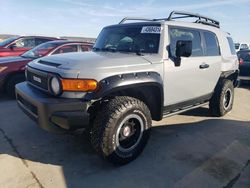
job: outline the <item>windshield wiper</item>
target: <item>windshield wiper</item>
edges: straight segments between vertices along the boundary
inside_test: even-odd
[[[117,50],[118,52],[129,53],[134,53],[139,56],[144,56],[144,54],[142,54],[142,51],[144,50],[138,50],[134,51],[127,49],[125,50]]]
[[[116,48],[102,48],[94,47],[93,50],[96,51],[109,52],[116,52],[117,51]]]
[[[145,50],[140,50],[142,49],[134,51],[127,49],[117,50],[117,48],[108,47],[106,48],[102,48],[94,47],[93,50],[95,51],[110,52],[114,52],[129,53],[134,53],[139,56],[145,56],[141,53]]]

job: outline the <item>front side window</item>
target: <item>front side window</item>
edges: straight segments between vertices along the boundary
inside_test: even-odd
[[[93,48],[94,51],[104,51],[117,52],[136,53],[140,52],[143,53],[158,53],[159,46],[160,36],[162,30],[160,25],[148,25],[144,26],[136,25],[131,25],[129,26],[120,26],[110,27],[104,28],[97,39],[97,40]]]
[[[23,38],[19,40],[15,43],[16,48],[32,48],[36,46],[35,43],[35,39],[33,38]]]
[[[44,43],[40,45],[39,45],[36,47],[28,51],[21,55],[22,57],[31,58],[37,58],[42,57],[46,55],[60,44],[54,43]]]
[[[184,41],[192,41],[192,57],[202,56],[204,55],[203,52],[201,43],[201,39],[200,32],[195,30],[186,29],[178,28],[171,28],[170,31],[170,50],[171,56],[176,57],[175,53],[176,49],[176,43],[181,40]]]
[[[205,43],[206,45],[205,52],[207,56],[219,56],[220,54],[219,45],[218,47],[218,42],[217,38],[215,34],[210,32],[204,32]]]

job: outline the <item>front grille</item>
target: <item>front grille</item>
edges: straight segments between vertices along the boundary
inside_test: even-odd
[[[48,80],[49,82],[48,74],[44,72],[34,69],[28,67],[27,70],[27,74],[26,72],[27,77],[27,81],[33,85],[37,86],[37,87],[42,89],[48,91]]]

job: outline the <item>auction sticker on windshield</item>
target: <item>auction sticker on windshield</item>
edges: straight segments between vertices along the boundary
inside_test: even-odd
[[[147,33],[156,34],[160,34],[162,30],[162,27],[156,26],[145,26],[143,27],[142,28],[141,33]]]

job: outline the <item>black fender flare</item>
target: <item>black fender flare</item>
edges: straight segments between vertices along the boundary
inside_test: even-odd
[[[236,87],[237,87],[239,83],[238,77],[239,75],[239,71],[238,69],[233,71],[228,71],[221,73],[220,79],[219,79],[218,83],[219,83],[224,79],[228,79],[232,81],[235,88]]]
[[[144,86],[149,87],[157,87],[158,91],[160,91],[160,95],[157,99],[160,106],[158,106],[159,113],[158,111],[157,113],[159,117],[155,119],[161,119],[162,117],[164,100],[163,81],[161,77],[161,75],[156,72],[140,72],[136,73],[130,73],[111,76],[101,80],[98,84],[98,89],[94,92],[85,94],[84,100],[88,101],[95,100],[99,100],[108,96],[113,93],[119,92],[119,91],[132,89],[134,90],[139,89]],[[155,100],[151,103],[156,102]],[[137,97],[140,98],[140,96]]]

